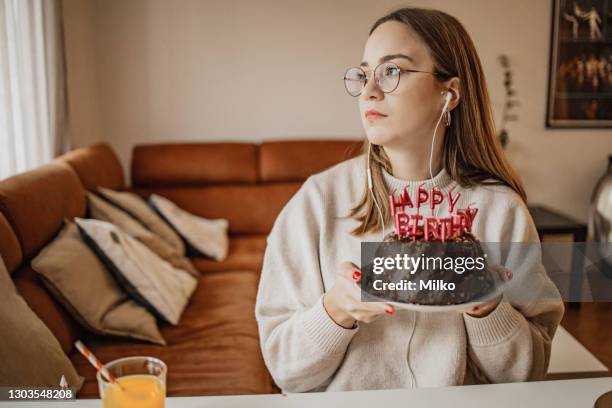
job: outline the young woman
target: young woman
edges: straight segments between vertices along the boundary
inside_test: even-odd
[[[496,138],[482,66],[468,33],[456,19],[440,11],[406,7],[379,19],[372,27],[360,66],[348,70],[344,78],[348,93],[357,97],[367,138],[364,154],[309,178],[281,212],[269,237],[255,310],[264,359],[276,383],[286,392],[420,387],[543,379],[548,367],[551,341],[564,310],[558,292],[542,268],[539,253],[503,264],[516,277],[518,267],[526,270],[521,279],[529,287],[531,301],[513,301],[511,293],[467,310],[431,313],[397,310],[383,302],[360,302],[360,242],[381,240],[383,225],[388,233],[394,228],[388,205],[388,195],[406,188],[413,198],[419,188],[437,187],[445,196],[450,191],[461,193],[457,208],[478,207],[479,211],[471,230],[481,242],[532,242],[538,245],[538,236],[526,206],[523,186],[502,154]]]

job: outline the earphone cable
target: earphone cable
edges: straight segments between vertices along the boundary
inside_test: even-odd
[[[429,169],[430,177],[435,187],[437,187],[436,182],[434,179],[432,168],[433,154],[433,150],[438,128],[440,123],[441,122],[450,101],[450,98],[446,97],[445,99],[445,103],[440,116],[436,124],[434,131],[430,148]]]

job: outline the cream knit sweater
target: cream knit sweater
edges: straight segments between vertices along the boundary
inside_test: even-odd
[[[258,324],[262,351],[267,366],[277,384],[286,392],[328,391],[443,386],[464,384],[510,382],[542,379],[547,372],[552,338],[563,314],[563,306],[557,290],[547,276],[539,256],[521,257],[520,264],[504,263],[511,270],[527,267],[528,275],[522,277],[532,295],[532,302],[513,302],[509,294],[487,317],[477,318],[458,312],[419,312],[399,310],[392,316],[383,316],[371,324],[361,323],[354,329],[344,329],[331,319],[322,305],[322,296],[333,285],[338,265],[346,260],[360,266],[360,241],[380,241],[380,232],[357,237],[349,233],[358,223],[347,216],[366,188],[364,156],[359,156],[310,177],[281,211],[268,238],[255,312]],[[504,186],[480,186],[464,190],[443,170],[427,182],[404,181],[385,173],[385,181],[393,192],[407,186],[413,198],[419,185],[428,190],[434,183],[445,193],[451,189],[462,193],[455,209],[462,209],[471,204],[479,209],[471,231],[483,242],[538,242],[538,236],[526,206],[515,192]],[[393,227],[389,222],[387,233]]]

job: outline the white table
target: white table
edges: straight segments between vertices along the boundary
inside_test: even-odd
[[[573,378],[581,378],[578,376],[603,376],[608,372],[607,367],[602,363],[565,329],[561,326],[559,326],[552,342],[551,353],[551,357],[548,372],[550,377],[554,379],[562,379],[558,377]],[[575,377],[571,377],[574,373]]]
[[[308,407],[315,404],[325,407],[349,406],[354,407],[377,407],[387,403],[403,406],[402,401],[406,400],[423,403],[427,406],[447,406],[461,402],[469,402],[470,408],[495,406],[500,407],[538,407],[591,407],[596,398],[606,390],[612,390],[612,377],[599,379],[552,381],[528,383],[469,386],[428,389],[330,393],[290,394],[286,396],[276,395],[260,395],[244,396],[167,398],[166,408],[225,407]],[[606,376],[607,368],[566,330],[560,325],[553,340],[549,370],[549,376],[554,378],[570,376]],[[64,406],[78,408],[101,407],[100,400],[80,400],[76,402],[60,403],[52,403],[50,406]],[[49,402],[39,403],[34,402],[4,403],[0,402],[0,408],[12,406],[27,408],[32,407],[49,407]]]
[[[224,396],[214,397],[176,397],[167,399],[166,408],[226,408],[247,407],[251,408],[346,407],[354,408],[393,407],[439,407],[468,406],[472,408],[486,407],[507,408],[549,407],[560,408],[590,408],[601,394],[612,390],[612,377],[600,378],[504,384],[394,390],[361,391],[275,395]],[[79,400],[75,402],[55,403],[44,402],[40,403],[24,402],[16,404],[0,403],[0,407],[47,408],[51,407],[98,408],[102,406],[100,400]]]

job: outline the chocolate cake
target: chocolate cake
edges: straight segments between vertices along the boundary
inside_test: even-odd
[[[414,273],[404,268],[393,267],[385,270],[382,274],[369,273],[364,275],[361,284],[363,290],[379,299],[397,302],[425,305],[452,305],[466,303],[485,298],[494,292],[500,279],[487,268],[485,254],[479,242],[470,231],[465,231],[444,242],[432,239],[427,241],[421,238],[405,238],[399,239],[395,232],[388,234],[378,248],[375,257],[396,258],[398,254],[405,259],[404,255],[417,259],[422,258],[420,267],[414,268]],[[459,264],[452,261],[460,258],[480,259],[484,267],[467,269],[462,273],[457,273],[457,268],[447,266]],[[403,283],[412,282],[412,290],[381,290],[378,282],[379,291],[375,289],[374,280],[381,279],[385,282]],[[445,262],[423,261],[427,258],[439,258]]]

